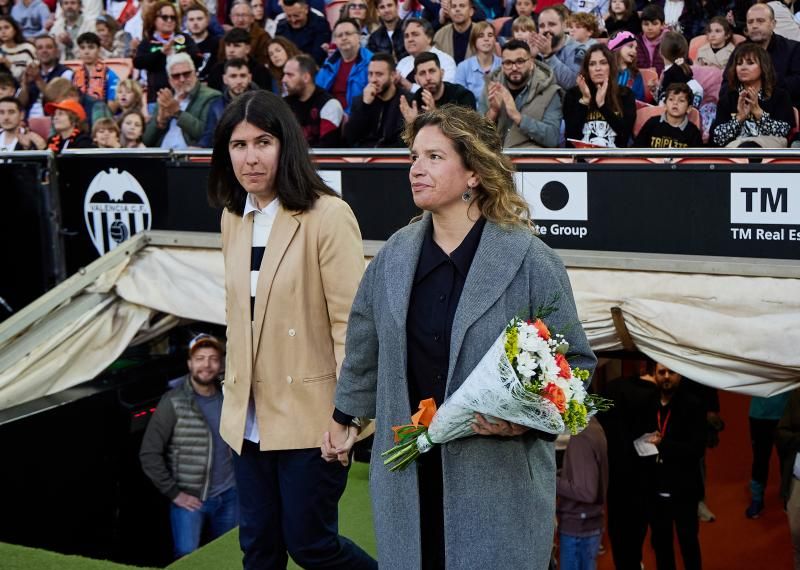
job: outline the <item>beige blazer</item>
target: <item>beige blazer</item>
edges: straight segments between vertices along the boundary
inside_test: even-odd
[[[237,453],[241,453],[250,392],[254,395],[261,450],[301,449],[318,447],[331,419],[336,381],[344,356],[345,334],[350,308],[364,270],[364,255],[359,227],[349,206],[339,198],[324,195],[306,212],[289,211],[280,206],[274,222],[260,269],[253,322],[250,317],[250,265],[253,216],[241,217],[226,211],[222,215],[222,232],[225,273],[227,328],[227,347],[224,398],[220,428],[221,436]]]

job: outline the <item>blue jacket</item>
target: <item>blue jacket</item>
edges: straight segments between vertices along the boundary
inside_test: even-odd
[[[354,63],[347,81],[346,104],[345,113],[349,114],[352,102],[355,97],[362,94],[364,88],[368,82],[368,67],[373,55],[368,49],[361,47]],[[329,92],[333,86],[337,74],[341,65],[342,58],[341,54],[338,50],[326,60],[316,75],[315,83],[322,89]]]

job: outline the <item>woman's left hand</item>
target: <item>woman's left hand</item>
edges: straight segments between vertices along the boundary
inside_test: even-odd
[[[531,428],[517,424],[494,418],[494,422],[489,422],[482,414],[475,413],[475,421],[472,425],[472,429],[476,434],[490,436],[496,436],[513,437],[521,435]]]
[[[763,115],[763,111],[759,104],[758,91],[751,87],[750,86],[747,90],[749,96],[748,97],[750,104],[750,111],[753,117],[756,121],[760,121]]]

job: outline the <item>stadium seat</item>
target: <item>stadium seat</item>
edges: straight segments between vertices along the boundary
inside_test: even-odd
[[[41,117],[30,117],[28,120],[28,127],[35,133],[47,140],[51,133],[52,118],[48,116],[43,116]]]
[[[637,110],[636,120],[633,129],[633,135],[636,136],[647,121],[654,116],[661,115],[665,110],[664,106],[659,106],[652,105],[642,107]],[[692,107],[689,111],[689,119],[697,128],[702,130],[700,114],[699,114],[698,110]]]
[[[512,19],[511,17],[499,17],[492,21],[494,32],[496,37],[500,37],[500,33],[505,22]]]
[[[132,58],[110,58],[105,60],[104,60],[108,67],[112,69],[117,75],[120,81],[121,81],[130,77],[133,70]],[[84,64],[79,60],[67,60],[62,63],[67,67],[74,71],[82,65]]]
[[[688,55],[693,62],[697,59],[697,54],[700,48],[708,42],[707,38],[705,34],[702,34],[695,37],[690,41]],[[745,36],[734,34],[732,39],[736,46],[746,40]]]
[[[655,68],[644,68],[639,70],[643,80],[644,84],[645,90],[649,89],[648,85],[652,82],[658,84],[659,80],[659,76]]]

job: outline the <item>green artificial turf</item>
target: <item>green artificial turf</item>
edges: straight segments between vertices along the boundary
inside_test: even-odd
[[[377,555],[368,488],[368,465],[363,463],[354,463],[349,474],[348,485],[339,505],[341,534],[349,538],[373,556]],[[241,553],[238,543],[238,531],[234,530],[195,552],[177,561],[168,567],[171,570],[217,570],[241,568]],[[290,561],[288,568],[293,570],[300,568]]]
[[[92,559],[71,555],[65,555],[49,551],[4,543],[0,543],[0,569],[5,570],[119,570],[141,568],[102,560]]]

